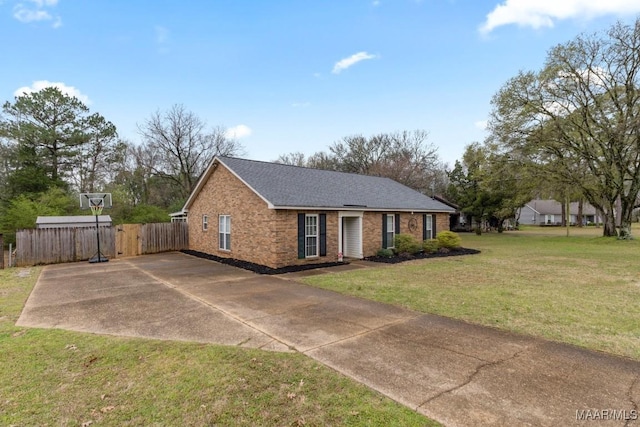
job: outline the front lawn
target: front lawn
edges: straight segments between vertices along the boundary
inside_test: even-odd
[[[356,426],[395,425],[421,426],[437,424],[300,354],[278,353],[224,346],[102,336],[57,330],[18,328],[15,323],[40,271],[40,268],[0,270],[0,425],[111,426],[189,426],[232,425],[289,426],[352,425]]]
[[[565,229],[532,227],[524,230],[501,233],[461,234],[463,247],[482,250],[478,255],[412,261],[402,264],[308,277],[303,280],[312,285],[412,309],[564,342],[625,356],[640,360],[640,241],[619,241],[615,239],[598,237],[602,229],[571,229],[571,237],[565,237]]]

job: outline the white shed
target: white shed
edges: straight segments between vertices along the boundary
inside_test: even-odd
[[[95,227],[96,223],[95,215],[81,215],[79,216],[39,216],[36,221],[36,228],[56,228],[79,227]],[[110,215],[98,215],[98,226],[112,226],[112,220]]]

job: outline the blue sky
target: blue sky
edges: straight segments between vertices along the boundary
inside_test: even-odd
[[[460,158],[467,144],[485,139],[482,123],[489,117],[491,96],[519,70],[540,69],[549,49],[582,33],[605,29],[618,20],[631,24],[640,13],[639,0],[330,0],[313,2],[302,0],[247,1],[243,0],[176,1],[86,0],[0,0],[0,57],[2,61],[0,101],[13,101],[15,94],[53,84],[78,97],[117,126],[120,137],[135,143],[140,142],[136,126],[155,112],[181,103],[212,126],[223,125],[245,146],[247,158],[272,161],[282,154],[295,151],[311,154],[348,135],[425,129],[443,161],[451,165]]]

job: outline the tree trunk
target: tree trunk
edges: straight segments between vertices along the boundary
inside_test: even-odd
[[[633,211],[635,204],[635,199],[630,201],[626,198],[619,201],[617,205],[620,209],[620,217],[619,222],[620,224],[619,239],[630,240],[633,238],[631,232],[631,226],[633,218]]]
[[[615,216],[612,214],[607,212],[603,212],[603,237],[617,237],[616,225],[615,224]]]
[[[564,227],[565,227],[567,223],[567,219],[566,204],[563,202],[561,202],[561,226]]]
[[[565,221],[566,233],[566,237],[569,237],[570,231],[570,221],[571,217],[570,204],[570,200],[568,196],[567,195],[565,202]]]
[[[579,227],[583,227],[583,221],[584,223],[583,214],[583,199],[579,199],[578,203],[577,222],[577,226]]]
[[[621,223],[620,230],[618,238],[622,240],[629,240],[633,239],[631,232],[631,222],[623,218],[622,220],[621,218]]]

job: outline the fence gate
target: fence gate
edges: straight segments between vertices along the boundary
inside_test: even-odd
[[[116,226],[117,231],[116,234],[116,256],[121,257],[136,256],[142,254],[141,224],[123,224]]]

